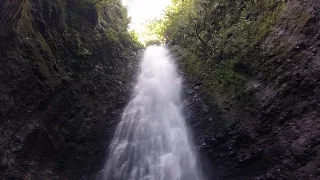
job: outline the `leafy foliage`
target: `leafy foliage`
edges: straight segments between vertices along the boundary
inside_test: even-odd
[[[210,49],[217,56],[221,56],[235,54],[241,49],[251,47],[267,34],[277,18],[278,13],[282,8],[282,2],[274,0],[269,1],[267,0],[260,1],[244,0],[233,1],[225,0],[216,0],[212,1],[206,0],[185,0],[181,1],[177,0],[173,0],[173,4],[166,9],[165,17],[161,19],[155,19],[148,24],[149,34],[156,34],[157,38],[163,41],[169,41],[178,42],[179,45],[184,45],[188,46],[191,42],[198,41],[197,46],[204,46]]]
[[[81,12],[75,13],[66,13],[73,19],[68,23],[74,23],[70,25],[78,29],[82,29],[89,25],[87,24],[83,24],[83,19],[85,18],[92,17],[88,21],[92,23],[88,26],[94,26],[95,29],[99,31],[98,35],[102,38],[106,36],[110,44],[119,44],[122,40],[134,41],[134,43],[140,46],[142,45],[138,40],[137,34],[132,31],[128,31],[128,26],[131,20],[128,16],[127,8],[123,6],[121,0],[68,0],[74,3],[71,3],[76,6]],[[102,31],[104,33],[101,35]]]
[[[172,5],[168,7],[167,8],[165,12],[165,17],[160,19],[156,19],[152,21],[147,25],[149,35],[150,34],[155,34],[157,39],[163,41],[168,41],[168,39],[176,38],[181,37],[181,35],[184,37],[189,34],[188,32],[193,30],[192,25],[196,19],[197,14],[196,3],[199,0],[187,0],[181,1],[177,0],[173,0]]]
[[[232,88],[230,82],[236,77],[221,71],[221,67],[220,63],[226,64],[230,69],[231,74],[232,68],[231,64],[234,64],[234,59],[241,60],[241,57],[254,48],[256,44],[264,38],[276,21],[279,13],[282,8],[283,2],[274,0],[264,0],[260,1],[244,0],[231,1],[229,0],[215,0],[211,1],[207,0],[174,0],[171,6],[167,8],[164,19],[157,19],[151,22],[148,26],[150,33],[154,33],[161,41],[170,42],[175,45],[177,45],[194,54],[201,63],[203,71],[214,72],[216,73],[221,72],[220,75],[215,76],[215,80],[220,77],[227,82],[221,82],[222,86],[228,86]],[[186,64],[186,59],[182,63]],[[231,77],[227,81],[226,77]]]
[[[207,95],[209,101],[216,102],[220,99],[216,94],[233,95],[241,94],[245,89],[245,84],[250,74],[250,63],[255,60],[250,58],[250,52],[252,52],[259,42],[263,40],[270,31],[277,20],[284,6],[284,1],[274,0],[238,0],[234,1],[226,0],[174,0],[172,6],[168,7],[164,18],[155,20],[150,23],[148,27],[150,33],[155,33],[160,40],[169,43],[172,47],[171,49],[180,60],[179,62],[186,73],[199,81],[202,85],[200,89]],[[242,66],[235,67],[240,64]]]

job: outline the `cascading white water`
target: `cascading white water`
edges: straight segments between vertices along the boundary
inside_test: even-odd
[[[168,51],[163,47],[150,46],[146,49],[141,64],[141,71],[136,85],[134,91],[133,97],[123,112],[122,118],[116,130],[114,138],[111,143],[109,155],[104,171],[104,180],[200,180],[202,179],[198,169],[196,156],[191,143],[182,113],[182,103],[180,97],[181,85],[181,78],[176,71],[174,63],[170,56]]]

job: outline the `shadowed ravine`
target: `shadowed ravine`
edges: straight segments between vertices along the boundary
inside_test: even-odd
[[[180,98],[181,84],[181,78],[176,71],[175,65],[168,51],[162,47],[150,46],[145,52],[140,67],[140,74],[131,100],[123,112],[121,121],[118,126],[111,144],[109,156],[104,169],[104,179],[121,180],[200,180],[202,179],[197,163],[196,153],[194,152],[192,142],[189,137],[182,111],[183,106]]]
[[[320,180],[320,0],[182,0],[156,0],[152,1],[126,0],[126,5],[124,0],[0,0],[0,180],[144,180],[309,180]],[[157,12],[148,5],[161,8],[157,2],[170,2],[168,7],[161,12],[162,16],[158,18],[149,14]],[[143,60],[141,50],[145,48],[138,40],[144,40],[146,45],[166,42],[165,48],[153,47],[147,49]],[[134,12],[143,22],[137,24],[144,26],[136,32],[132,23],[136,22]]]

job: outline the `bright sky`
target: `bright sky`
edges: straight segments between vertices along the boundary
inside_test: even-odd
[[[144,27],[148,20],[154,19],[162,16],[165,9],[171,2],[171,0],[122,0],[123,4],[128,7],[128,11],[129,15],[131,18],[131,23],[129,27],[131,30],[135,30],[140,36],[142,35],[144,31]]]

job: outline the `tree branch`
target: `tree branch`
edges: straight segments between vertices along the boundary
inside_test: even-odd
[[[195,35],[200,42],[204,45],[209,48],[210,48],[212,47],[208,45],[202,38],[198,33],[198,30],[197,25],[195,25],[194,30]]]

